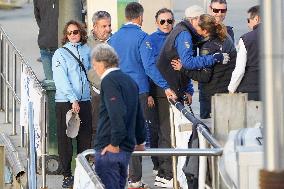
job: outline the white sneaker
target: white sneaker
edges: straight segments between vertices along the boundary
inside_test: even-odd
[[[158,172],[158,170],[154,169],[153,170],[153,175],[156,176],[157,176]]]
[[[160,184],[161,182],[160,187],[165,188],[173,188],[173,178],[170,180],[168,180],[164,178],[162,178],[162,181],[161,179]]]
[[[156,176],[155,179],[154,186],[156,186],[160,187],[161,185],[161,181],[164,179],[162,177]]]
[[[141,181],[137,181],[139,182],[129,182],[128,185],[128,189],[137,189],[135,188],[144,189],[150,189],[149,186]]]

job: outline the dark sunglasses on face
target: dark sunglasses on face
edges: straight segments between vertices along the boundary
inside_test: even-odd
[[[220,9],[212,8],[212,12],[214,13],[218,13],[221,12],[222,13],[226,13],[227,11],[227,9]]]
[[[167,22],[169,24],[173,24],[173,20],[171,19],[166,19],[168,20],[161,19],[159,23],[162,25],[163,25]]]
[[[72,33],[75,35],[79,34],[79,30],[72,30],[74,31],[70,31],[68,32],[67,30],[67,35],[70,35],[68,36],[72,35]]]

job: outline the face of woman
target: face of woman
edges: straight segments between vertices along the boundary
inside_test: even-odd
[[[196,29],[197,33],[203,37],[207,37],[208,35],[207,31],[202,29],[198,24],[196,27]]]
[[[79,30],[77,26],[72,24],[68,26],[67,31],[67,36],[68,40],[72,43],[78,43],[80,41],[81,37],[80,31]]]
[[[158,17],[156,23],[158,27],[161,31],[165,33],[169,33],[173,28],[174,21],[173,18],[172,14],[168,12],[164,13],[161,13]]]

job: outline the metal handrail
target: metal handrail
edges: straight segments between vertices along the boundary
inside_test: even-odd
[[[16,128],[16,117],[17,113],[16,108],[16,103],[21,104],[21,97],[17,93],[17,78],[17,71],[23,72],[33,81],[34,85],[33,87],[37,93],[44,97],[41,101],[44,105],[46,102],[46,90],[42,86],[36,75],[23,56],[20,52],[16,47],[10,38],[4,30],[0,24],[0,109],[5,112],[5,123],[9,123],[9,111],[10,113],[9,104],[10,104],[9,97],[10,92],[13,98],[12,103],[12,119],[13,135],[17,135]],[[45,160],[46,150],[45,139],[46,141],[46,133],[44,131],[42,138],[42,147],[43,164],[42,168],[43,170],[42,174],[43,180],[43,186],[46,186]],[[21,146],[24,147],[24,132],[25,130],[23,125],[21,131]],[[46,107],[44,106],[40,113],[43,115],[40,115],[44,118],[46,111]],[[30,148],[33,150],[28,151],[28,156],[32,158],[31,154],[35,154],[34,148]],[[42,127],[45,131],[46,125],[46,121],[41,121]],[[33,186],[37,184],[33,177],[28,179],[32,179]],[[12,72],[12,78],[8,77],[10,72]],[[36,174],[34,168],[32,175]],[[35,132],[33,131],[28,131],[28,135],[31,136],[29,132]],[[29,163],[35,164],[35,160]],[[35,166],[36,165],[31,165],[28,169]],[[32,123],[27,126],[32,127]],[[6,106],[3,109],[3,104]]]

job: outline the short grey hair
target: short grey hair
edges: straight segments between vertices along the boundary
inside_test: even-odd
[[[119,60],[118,56],[114,49],[109,45],[105,43],[103,43],[95,46],[92,51],[91,56],[92,61],[94,60],[97,62],[103,62],[105,67],[105,68],[116,67],[118,66]]]
[[[96,24],[97,21],[103,19],[111,19],[111,15],[106,11],[98,11],[94,13],[92,19],[93,24]]]

